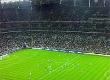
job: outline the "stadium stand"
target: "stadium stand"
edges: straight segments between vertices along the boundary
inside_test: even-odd
[[[89,52],[105,54],[110,54],[110,9],[109,5],[108,7],[108,2],[106,2],[103,6],[100,1],[98,5],[99,6],[90,4],[92,5],[91,6],[86,3],[82,5],[83,4],[70,5],[71,1],[66,4],[65,5],[65,1],[60,4],[51,4],[45,5],[47,4],[37,5],[31,5],[31,1],[22,1],[18,3],[17,2],[13,2],[9,3],[1,4],[0,9],[0,53],[3,54],[7,54],[13,51],[24,48],[24,47],[31,48],[33,47],[38,48],[43,48],[64,49],[68,49],[85,52]]]

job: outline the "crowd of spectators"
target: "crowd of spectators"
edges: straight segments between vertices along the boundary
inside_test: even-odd
[[[94,34],[89,33],[85,33],[69,32],[64,32],[48,31],[34,31],[30,32],[30,31],[28,32],[18,32],[6,33],[0,34],[1,38],[0,36],[0,53],[2,54],[6,54],[12,52],[10,51],[14,51],[25,48],[42,48],[57,49],[61,49],[74,50],[81,51],[86,53],[87,52],[91,53],[91,52],[95,53],[106,54],[110,54],[110,36],[107,34],[103,35],[105,34],[98,34],[94,33]]]
[[[108,6],[99,7],[79,6],[69,5],[57,4],[51,5],[33,6],[29,3],[31,2],[21,2],[20,4],[16,3],[4,4],[0,5],[0,51],[0,55],[11,53],[13,51],[15,51],[24,48],[33,48],[31,47],[38,48],[42,48],[65,49],[78,50],[84,52],[89,52],[106,54],[110,54],[110,22],[109,24],[110,18],[110,11]]]

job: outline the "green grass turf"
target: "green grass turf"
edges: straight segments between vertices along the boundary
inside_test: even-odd
[[[0,80],[110,80],[110,57],[98,56],[93,55],[77,54],[58,52],[49,51],[41,50],[25,49],[16,52],[6,57],[2,60],[0,62]]]

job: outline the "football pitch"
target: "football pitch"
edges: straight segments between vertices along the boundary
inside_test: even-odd
[[[24,49],[14,52],[14,53],[7,56],[1,60],[0,61],[0,80],[110,80],[110,57],[101,56],[81,54],[66,53],[62,52],[48,51],[44,50],[28,49]]]

